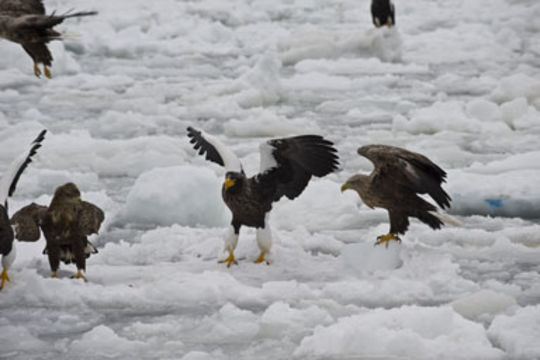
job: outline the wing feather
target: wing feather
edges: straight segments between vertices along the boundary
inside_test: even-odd
[[[394,181],[398,182],[402,185],[406,186],[416,193],[423,194],[427,193],[433,198],[440,207],[445,208],[450,206],[450,196],[442,189],[441,184],[446,181],[446,172],[426,157],[420,154],[396,147],[383,145],[369,145],[358,148],[358,153],[369,159],[374,165],[373,177],[381,176],[384,172],[384,176],[392,176]]]
[[[28,149],[11,163],[0,181],[0,200],[3,204],[7,204],[7,198],[13,195],[18,181],[21,175],[28,165],[28,164],[32,162],[32,156],[36,154],[37,150],[41,147],[41,143],[44,139],[47,130],[42,130],[35,140],[30,144],[30,148]]]
[[[104,220],[105,216],[103,211],[98,207],[91,203],[82,200],[82,206],[81,211],[79,215],[79,228],[80,232],[86,236],[96,233],[97,234],[101,225]]]
[[[299,195],[304,190],[312,176],[322,177],[336,170],[339,165],[337,150],[333,147],[333,143],[317,135],[303,135],[287,138],[270,140],[261,147],[261,173],[256,176],[256,181],[259,182],[266,197],[271,197],[273,201],[277,201],[283,196],[293,199]]]
[[[213,162],[225,167],[226,171],[243,172],[241,163],[234,153],[227,148],[220,140],[213,136],[188,126],[187,131],[187,135],[190,139],[190,143],[193,144],[194,149],[197,150],[199,155],[205,155],[205,159]]]
[[[13,215],[11,219],[11,223],[15,229],[15,238],[21,241],[28,241],[33,242],[39,240],[41,234],[40,231],[40,226],[48,207],[33,203],[22,208]]]

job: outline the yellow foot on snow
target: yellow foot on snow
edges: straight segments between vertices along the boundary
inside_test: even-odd
[[[393,240],[399,242],[397,243],[401,243],[401,239],[396,235],[392,233],[389,233],[385,235],[378,236],[375,245],[379,245],[384,243],[386,248],[388,248],[389,242]]]
[[[267,265],[269,265],[269,261],[265,259],[265,256],[266,252],[262,250],[259,256],[259,257],[253,262],[258,264],[261,263],[266,262]]]
[[[88,279],[83,275],[85,274],[82,274],[81,270],[78,270],[76,274],[71,277],[71,278],[76,279],[82,279],[86,282],[88,282]]]
[[[7,268],[6,270],[5,267],[0,275],[0,291],[3,288],[6,281],[9,282],[10,282],[10,279],[7,272]]]
[[[236,260],[232,251],[229,251],[229,256],[225,259],[224,260],[220,260],[219,263],[224,263],[229,267],[233,264],[237,265],[238,264]]]

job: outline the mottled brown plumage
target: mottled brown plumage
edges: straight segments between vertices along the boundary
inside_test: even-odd
[[[439,229],[443,224],[450,217],[439,212],[436,206],[422,199],[418,194],[427,194],[443,209],[450,206],[450,196],[440,187],[447,177],[445,172],[425,156],[401,148],[383,145],[368,145],[358,149],[359,154],[366,157],[373,163],[375,168],[370,175],[354,175],[343,184],[342,190],[353,189],[358,193],[364,203],[371,208],[378,207],[388,210],[390,221],[390,229],[389,234],[379,237],[378,243],[393,240],[399,240],[398,234],[403,234],[407,231],[409,224],[408,217],[414,217],[425,223],[434,229]]]
[[[270,140],[265,143],[261,144],[261,173],[249,178],[245,175],[239,160],[220,142],[214,137],[192,128],[188,128],[188,136],[200,155],[205,155],[207,159],[223,166],[227,169],[226,178],[222,190],[223,200],[232,213],[232,231],[226,239],[226,249],[229,253],[229,257],[224,261],[229,265],[235,262],[233,253],[241,226],[257,227],[257,239],[261,253],[256,262],[262,262],[266,253],[270,252],[271,242],[270,228],[267,223],[267,217],[272,208],[272,204],[285,196],[290,199],[294,199],[301,194],[313,176],[321,177],[337,169],[339,164],[336,150],[331,142],[318,135],[306,135]]]
[[[59,262],[62,261],[67,264],[74,262],[78,270],[76,277],[85,279],[81,272],[85,270],[85,259],[98,250],[88,241],[87,236],[98,232],[100,226],[104,219],[104,214],[102,210],[90,203],[81,200],[79,191],[75,184],[68,183],[57,188],[48,208],[33,203],[21,209],[13,216],[11,221],[15,228],[16,238],[21,241],[37,241],[39,237],[39,227],[43,232],[47,244],[44,252],[48,257],[52,273],[54,278],[59,267]]]
[[[68,13],[60,15],[52,14],[46,15],[44,6],[41,0],[0,0],[0,37],[12,41],[21,45],[34,62],[34,72],[37,77],[40,77],[41,71],[38,66],[40,63],[44,65],[44,72],[47,77],[51,76],[49,68],[52,64],[53,58],[47,46],[48,42],[61,39],[61,34],[52,29],[54,26],[61,23],[68,18],[95,15],[97,12],[86,12]]]

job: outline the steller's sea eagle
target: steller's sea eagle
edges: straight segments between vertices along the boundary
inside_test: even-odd
[[[0,275],[0,290],[2,289],[6,281],[10,281],[8,274],[8,270],[15,259],[16,251],[14,241],[14,233],[8,215],[8,197],[12,196],[16,188],[17,183],[21,175],[28,165],[32,160],[32,156],[36,154],[37,150],[41,147],[41,143],[44,139],[47,130],[43,130],[25,151],[25,152],[15,159],[4,173],[0,181],[0,254],[2,257],[2,272]]]
[[[426,157],[420,154],[396,147],[383,145],[368,145],[359,148],[358,153],[371,161],[374,165],[374,169],[370,175],[357,174],[349,178],[341,187],[341,192],[351,188],[356,191],[364,203],[371,208],[378,207],[386,209],[389,215],[390,223],[389,234],[378,236],[376,245],[383,243],[387,246],[390,240],[400,241],[398,234],[403,234],[407,231],[409,224],[408,217],[414,217],[435,229],[439,229],[444,223],[456,225],[457,221],[449,215],[441,211],[437,207],[422,199],[418,194],[427,194],[443,209],[450,207],[450,197],[441,187],[441,183],[445,182],[446,172]]]
[[[371,5],[371,11],[373,24],[378,28],[384,26],[391,27],[395,25],[395,10],[394,5],[391,0],[372,0]]]
[[[42,0],[0,0],[0,37],[4,38],[13,42],[20,44],[32,59],[34,63],[34,74],[39,78],[41,74],[38,64],[43,64],[45,77],[51,78],[50,68],[53,58],[47,46],[48,41],[61,39],[61,34],[54,30],[53,27],[61,23],[68,18],[85,16],[98,14],[95,12],[85,12],[67,13],[60,15],[54,13],[46,15],[44,6]]]
[[[322,177],[336,170],[339,164],[336,150],[331,142],[318,135],[304,135],[286,138],[270,140],[260,145],[260,173],[248,179],[238,158],[216,138],[201,131],[188,127],[187,131],[192,143],[201,156],[206,154],[206,159],[225,167],[226,171],[224,183],[222,187],[222,196],[225,203],[232,212],[232,219],[231,226],[225,240],[225,250],[229,252],[229,256],[223,261],[228,267],[236,261],[233,253],[237,243],[241,226],[255,227],[257,231],[257,242],[261,252],[255,263],[268,262],[264,256],[269,253],[272,243],[270,227],[268,223],[268,216],[274,202],[278,201],[283,195],[292,200],[300,195],[307,185],[312,176]]]
[[[43,253],[48,255],[49,262],[52,273],[51,277],[56,277],[60,260],[67,264],[74,262],[77,267],[77,273],[72,277],[87,280],[82,271],[86,270],[86,258],[98,251],[86,237],[99,231],[100,226],[104,219],[104,214],[102,210],[93,204],[82,200],[80,192],[76,185],[72,183],[67,183],[57,188],[49,206],[47,207],[33,203],[24,207],[14,214],[11,221],[15,229],[15,237],[21,241],[37,241],[40,237],[40,227],[45,237],[46,247]]]

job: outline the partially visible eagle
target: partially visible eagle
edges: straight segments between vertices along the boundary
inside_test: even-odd
[[[369,176],[359,174],[351,177],[341,186],[341,192],[351,188],[356,191],[364,203],[371,208],[378,207],[387,209],[390,221],[390,228],[389,233],[378,237],[376,244],[385,243],[387,247],[390,240],[400,241],[399,234],[403,234],[407,231],[409,224],[409,217],[415,217],[434,229],[438,229],[445,223],[457,225],[457,221],[434,205],[422,199],[418,194],[427,194],[443,209],[450,207],[450,197],[441,187],[441,183],[445,182],[446,172],[426,157],[420,154],[396,147],[383,145],[368,145],[359,148],[358,153],[367,158],[373,163],[375,168]]]
[[[371,5],[371,11],[373,24],[378,28],[384,26],[391,27],[395,25],[395,10],[394,5],[391,0],[372,0]]]
[[[16,251],[14,243],[14,233],[9,220],[8,211],[8,197],[12,196],[16,188],[17,183],[21,175],[28,165],[32,161],[32,157],[40,147],[47,130],[42,130],[38,136],[30,145],[28,149],[16,159],[15,159],[4,173],[0,182],[0,251],[2,265],[3,269],[0,275],[0,290],[2,289],[6,281],[10,281],[8,274],[8,270],[15,259]]]
[[[267,262],[264,256],[270,252],[272,241],[270,227],[268,223],[268,216],[274,202],[285,196],[290,199],[294,199],[302,193],[312,176],[322,177],[336,170],[339,164],[336,150],[331,142],[318,135],[306,135],[270,140],[260,145],[260,173],[252,177],[248,178],[245,174],[239,159],[216,138],[210,135],[192,128],[188,127],[187,131],[192,143],[200,155],[206,155],[206,159],[223,166],[226,170],[225,179],[222,189],[222,197],[232,213],[232,220],[229,232],[225,239],[225,250],[229,251],[229,256],[223,261],[228,267],[236,261],[233,253],[238,241],[238,237],[241,226],[255,227],[257,231],[257,242],[261,252],[255,263]]]
[[[78,271],[72,278],[81,278],[88,281],[82,272],[86,269],[86,258],[98,251],[86,237],[92,234],[98,233],[100,226],[104,219],[104,213],[100,208],[86,201],[82,201],[80,191],[74,183],[67,183],[57,188],[48,208],[34,203],[24,207],[14,214],[11,221],[14,226],[16,238],[21,241],[37,241],[40,237],[40,227],[46,239],[46,247],[43,253],[48,255],[49,262],[52,272],[51,276],[55,277],[61,260],[67,264],[74,262]]]
[[[42,0],[0,0],[0,37],[12,41],[21,45],[30,56],[34,62],[34,73],[39,78],[41,74],[38,64],[43,64],[45,77],[51,78],[51,74],[49,68],[52,64],[53,58],[47,46],[48,41],[61,39],[61,34],[52,29],[54,26],[61,23],[68,18],[85,16],[98,14],[95,12],[86,12],[68,13],[60,15],[53,13],[49,15],[45,15],[45,9]]]

